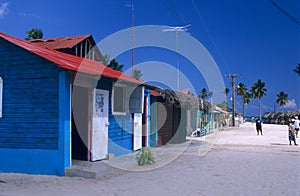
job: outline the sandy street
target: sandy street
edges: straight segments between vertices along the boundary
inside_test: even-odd
[[[287,132],[287,125],[263,125],[263,136],[257,136],[253,123],[247,123],[239,127],[226,129],[214,134],[201,139],[202,145],[199,145],[199,140],[192,141],[186,151],[173,161],[163,166],[156,169],[145,171],[119,171],[105,178],[97,179],[87,179],[72,177],[42,176],[36,175],[14,174],[0,174],[0,195],[131,195],[242,195],[300,195],[300,146],[288,145]]]

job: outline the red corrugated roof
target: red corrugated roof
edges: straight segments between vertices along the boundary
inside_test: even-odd
[[[54,63],[59,67],[69,70],[81,72],[94,75],[100,75],[116,79],[120,79],[138,84],[142,84],[142,82],[137,80],[122,73],[114,70],[103,65],[98,62],[92,60],[79,57],[71,55],[54,50],[39,46],[28,41],[22,40],[6,34],[1,32],[0,33],[0,38],[4,39],[12,43],[33,53],[50,61]]]
[[[152,96],[154,96],[157,97],[162,95],[158,92],[153,90],[150,90],[150,95]],[[157,88],[158,88],[158,87],[157,86]]]
[[[48,38],[29,40],[29,41],[37,45],[52,49],[60,49],[71,48],[73,47],[82,41],[88,38],[92,39],[93,42],[93,40],[91,35],[84,35],[80,36],[71,36],[56,38]]]
[[[190,94],[190,90],[179,90],[177,91],[187,95],[188,94]]]

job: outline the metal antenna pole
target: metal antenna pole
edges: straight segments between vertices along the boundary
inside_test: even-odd
[[[179,61],[178,57],[179,49],[178,44],[179,46],[178,41],[178,31],[188,31],[187,27],[191,26],[190,24],[188,25],[183,26],[169,27],[168,25],[167,29],[162,30],[165,32],[170,31],[175,31],[176,33],[176,50],[177,54],[176,58],[177,74],[177,90],[181,89],[180,88],[179,84],[180,84],[179,78],[180,74],[179,67]]]
[[[229,77],[231,77],[231,81],[232,93],[232,125],[234,128],[235,124],[235,77],[240,76],[240,74],[229,74],[224,76]]]
[[[132,71],[132,75],[133,77],[134,69],[134,6],[133,2],[131,6],[132,8],[132,68],[131,66],[132,70],[130,71]]]
[[[132,20],[131,35],[131,61],[132,59],[131,66],[131,72],[133,77],[134,69],[134,5],[133,3],[131,4],[126,4],[126,7],[130,7],[132,11]]]
[[[179,62],[178,55],[179,51],[178,46],[178,32],[176,29],[176,50],[177,54],[176,55],[176,59],[177,73],[177,90],[180,90],[179,83],[180,83],[179,78],[180,73],[179,72]]]

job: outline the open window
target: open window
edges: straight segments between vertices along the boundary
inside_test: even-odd
[[[113,85],[112,96],[112,113],[115,115],[124,115],[127,113],[143,113],[144,97],[144,87],[140,86],[135,86],[135,87],[122,84],[115,84]]]
[[[3,81],[1,77],[0,78],[0,119],[2,116],[2,99],[3,95],[2,97],[3,91]]]

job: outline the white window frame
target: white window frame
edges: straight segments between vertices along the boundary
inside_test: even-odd
[[[127,97],[126,88],[127,86],[123,84],[115,83],[113,84],[112,93],[112,102],[111,100],[112,108],[112,114],[115,115],[126,115],[126,101]],[[121,111],[115,111],[115,106],[114,108],[115,102],[114,104],[115,100],[115,87],[123,88],[123,99],[122,97],[123,105],[123,109],[122,113]]]

